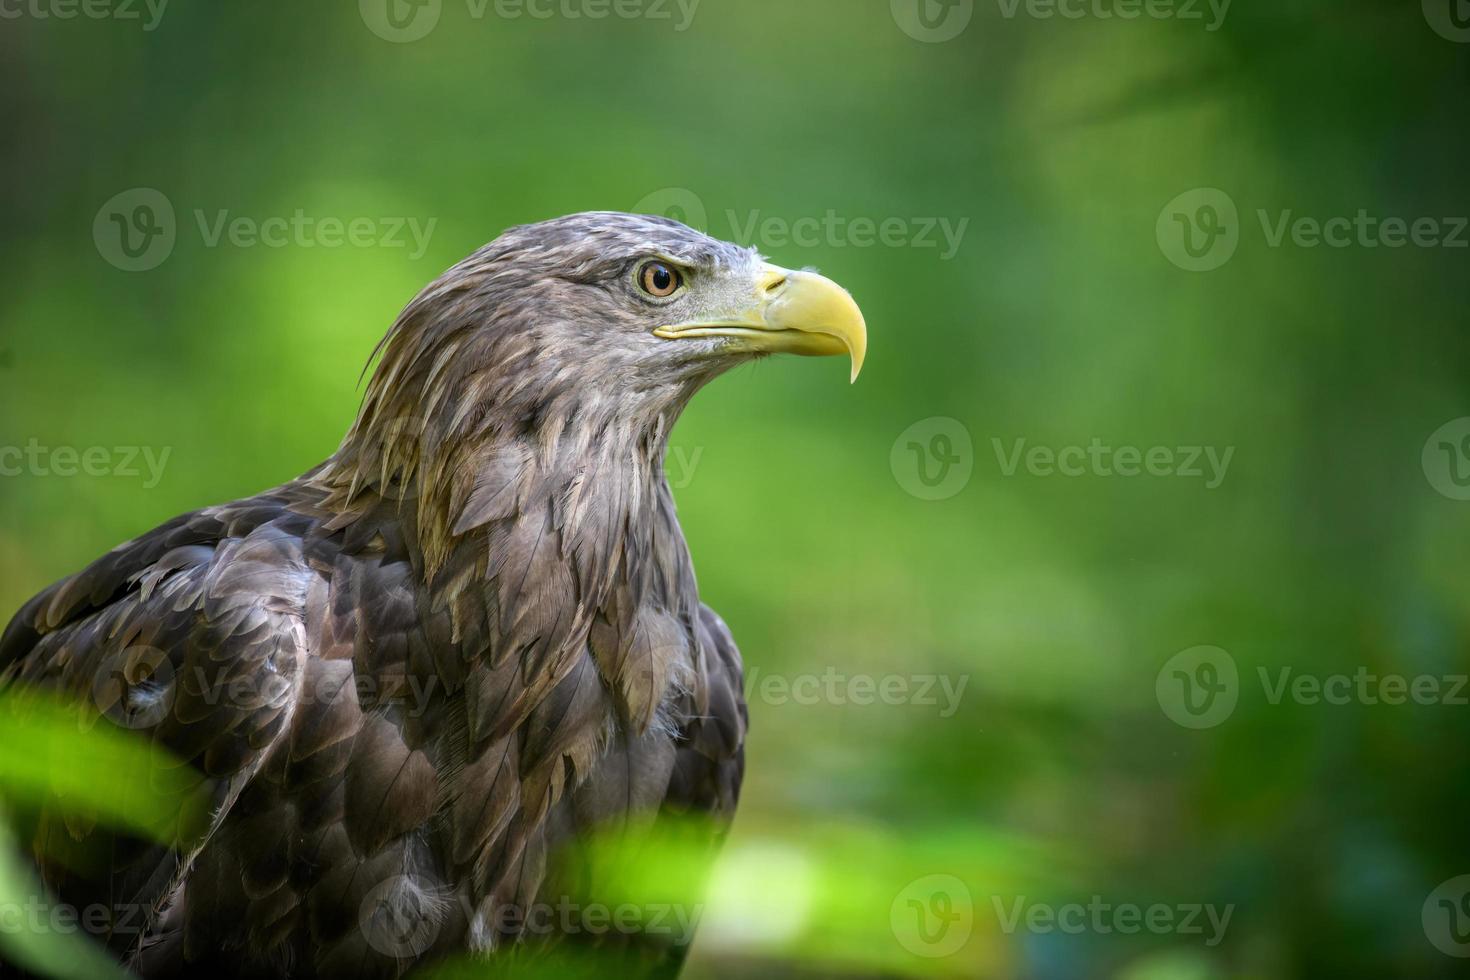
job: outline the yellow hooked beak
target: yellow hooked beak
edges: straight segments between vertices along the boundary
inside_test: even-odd
[[[849,293],[833,281],[815,273],[791,271],[767,264],[757,278],[757,295],[749,308],[730,317],[660,327],[652,332],[660,338],[724,337],[732,339],[734,349],[752,352],[776,352],[815,356],[848,354],[852,362],[851,380],[856,381],[866,353],[866,325],[861,311]]]

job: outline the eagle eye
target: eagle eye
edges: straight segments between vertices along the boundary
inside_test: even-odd
[[[683,283],[683,275],[676,269],[663,261],[650,261],[640,267],[637,274],[637,282],[642,291],[652,297],[661,299],[669,297],[679,290]]]

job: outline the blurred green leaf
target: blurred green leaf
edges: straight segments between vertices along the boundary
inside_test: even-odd
[[[8,922],[0,930],[0,948],[4,961],[20,965],[38,974],[63,980],[126,980],[130,975],[82,933],[53,930],[43,925],[31,929],[33,923],[22,919],[18,929]],[[32,873],[17,859],[16,842],[0,824],[0,910],[22,916],[45,891]]]
[[[0,693],[0,774],[0,802],[31,811],[48,808],[85,817],[166,844],[188,837],[201,826],[207,809],[198,773],[143,737],[90,716],[96,709],[68,704],[34,692],[12,688]]]

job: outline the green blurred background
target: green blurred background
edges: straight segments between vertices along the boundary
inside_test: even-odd
[[[538,13],[467,0],[347,3],[169,4],[160,16],[47,18],[28,0],[0,21],[0,186],[0,446],[108,450],[104,474],[70,476],[54,451],[0,479],[0,615],[114,545],[179,513],[285,482],[330,454],[355,413],[359,370],[400,307],[441,270],[511,225],[588,209],[664,208],[792,266],[816,266],[854,291],[871,327],[868,367],[853,389],[836,361],[770,360],[720,380],[685,413],[668,466],[706,600],[732,624],[752,677],[747,792],[690,966],[694,976],[788,975],[1179,978],[1457,975],[1470,908],[1452,879],[1470,872],[1470,705],[1276,702],[1262,678],[1368,673],[1452,678],[1470,671],[1470,509],[1458,480],[1470,412],[1467,300],[1467,179],[1470,11],[1462,1],[1297,0],[1153,6],[1089,0],[1075,19],[1011,0],[644,0],[536,0]],[[1054,473],[1008,459],[1024,446],[1234,447],[1224,477]],[[1197,728],[1174,722],[1172,656],[1203,645],[1222,649],[1237,669],[1234,710]],[[1116,912],[1074,930],[1006,922],[1016,906],[1230,906],[1229,926],[1120,930]],[[1350,217],[1434,218],[1441,245],[1271,242],[1281,219]],[[281,247],[209,242],[218,220],[288,218],[372,220],[374,243],[325,247],[321,225]],[[127,272],[108,214],[135,215],[141,187],[159,192],[175,215],[155,268]],[[1177,216],[1234,230],[1190,271]],[[382,218],[435,222],[421,255],[410,234]],[[157,480],[118,448],[145,447],[165,464]]]

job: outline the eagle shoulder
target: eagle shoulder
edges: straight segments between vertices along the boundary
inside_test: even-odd
[[[109,910],[109,943],[121,951],[134,944],[161,910],[192,859],[232,807],[255,770],[288,726],[309,647],[306,607],[314,575],[305,557],[302,536],[305,523],[279,494],[270,494],[185,515],[117,548],[36,596],[21,609],[0,640],[0,687],[23,685],[79,702],[86,712],[134,732],[192,765],[213,813],[208,828],[180,827],[176,839],[164,845],[118,837],[71,808],[48,807],[36,817],[32,845],[44,880],[68,904]]]

